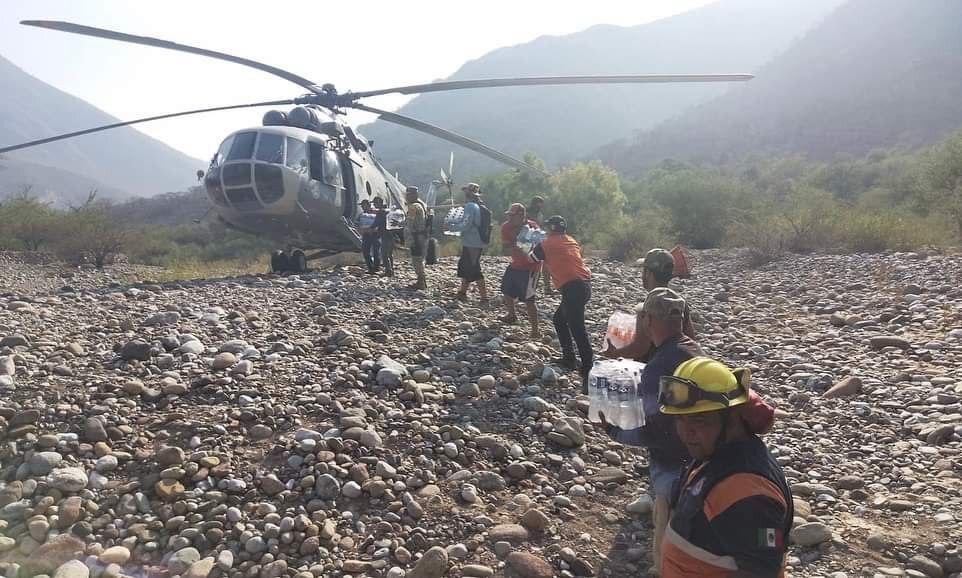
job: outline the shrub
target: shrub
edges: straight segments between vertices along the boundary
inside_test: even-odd
[[[928,228],[920,219],[907,216],[894,212],[868,214],[855,211],[849,211],[839,216],[836,235],[842,248],[852,252],[881,252],[889,250],[909,250],[933,242],[932,229]]]
[[[625,262],[633,260],[644,256],[647,251],[654,247],[666,244],[666,222],[662,213],[653,210],[634,218],[622,216],[610,224],[607,230],[599,234],[597,246],[606,250],[608,258]]]
[[[729,246],[743,247],[747,250],[750,267],[758,267],[783,258],[787,250],[788,238],[783,220],[774,215],[733,224],[727,236]]]
[[[31,251],[36,251],[50,244],[58,229],[57,223],[58,213],[48,204],[31,197],[28,189],[4,202],[0,206],[0,222],[3,232],[0,238],[0,244],[5,247],[13,249],[23,249]]]
[[[55,244],[58,255],[66,261],[75,263],[92,262],[98,269],[102,268],[126,247],[131,237],[130,231],[113,217],[107,205],[95,203],[93,193],[84,205],[62,214],[60,218],[60,224]]]

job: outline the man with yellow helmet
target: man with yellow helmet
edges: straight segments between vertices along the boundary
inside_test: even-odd
[[[784,574],[785,542],[794,516],[792,495],[783,473],[762,440],[751,431],[751,420],[742,415],[752,410],[748,370],[731,370],[721,363],[706,357],[695,357],[680,364],[672,375],[661,377],[658,399],[661,413],[673,417],[678,435],[693,460],[684,474],[672,501],[672,514],[662,547],[661,569],[663,578],[698,577],[737,577],[782,578]]]

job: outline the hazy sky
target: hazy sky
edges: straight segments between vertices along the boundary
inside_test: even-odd
[[[655,20],[705,4],[712,0],[581,0],[531,1],[485,0],[480,2],[369,0],[358,2],[303,1],[137,0],[35,0],[28,2],[0,1],[0,54],[31,74],[124,120],[188,109],[288,98],[304,93],[300,87],[258,71],[230,63],[160,49],[74,35],[19,25],[22,19],[64,20],[226,52],[280,67],[320,83],[333,82],[341,92],[427,82],[450,75],[466,61],[503,46],[523,43],[544,35],[568,34],[601,23],[629,26]],[[138,125],[143,131],[199,159],[206,159],[231,130],[259,124],[264,108],[193,116]],[[392,110],[409,97],[385,96],[367,101],[373,106]],[[366,122],[371,116],[354,113],[351,122]]]

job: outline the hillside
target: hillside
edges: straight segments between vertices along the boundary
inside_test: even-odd
[[[899,0],[851,0],[778,58],[760,69],[755,80],[634,138],[601,148],[600,157],[625,175],[636,175],[665,158],[718,164],[752,153],[774,154],[803,153],[815,159],[830,159],[841,153],[860,156],[878,148],[915,147],[935,142],[962,126],[962,35],[958,34],[962,15],[962,3],[949,0],[906,2]]]
[[[132,128],[121,128],[11,153],[8,158],[35,164],[19,166],[20,171],[37,170],[24,176],[40,182],[49,179],[37,165],[69,171],[132,195],[148,195],[184,189],[193,184],[195,171],[206,166],[205,162],[192,158]],[[3,96],[0,100],[0,143],[12,144],[83,128],[116,122],[115,118],[87,103],[31,76],[0,56],[0,84],[3,88]]]
[[[764,0],[725,0],[684,14],[635,27],[597,26],[572,35],[539,38],[526,44],[498,49],[461,67],[450,79],[520,75],[647,73],[752,72],[788,46],[842,0],[798,0],[771,2]],[[519,156],[530,149],[553,166],[580,157],[621,136],[630,136],[635,129],[650,127],[688,108],[724,93],[728,85],[653,85],[649,86],[592,86],[490,89],[418,96],[398,111],[444,127]],[[376,141],[376,150],[389,168],[398,170],[404,180],[418,184],[436,176],[451,150],[456,150],[456,175],[465,178],[485,171],[502,170],[502,166],[471,152],[397,126],[379,122],[362,128],[364,135]]]
[[[129,196],[126,192],[85,176],[63,169],[7,158],[0,158],[0,202],[8,196],[18,194],[29,188],[29,195],[45,202],[50,202],[59,207],[83,204],[91,191],[97,191],[97,197],[101,199],[119,200]]]

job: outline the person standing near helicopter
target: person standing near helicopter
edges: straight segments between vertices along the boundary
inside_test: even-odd
[[[376,226],[377,216],[377,212],[373,209],[369,199],[364,199],[361,203],[361,213],[358,218],[359,229],[362,239],[362,251],[369,274],[375,274],[378,270],[380,266],[380,253],[381,243],[380,234]]]
[[[373,202],[376,210],[376,215],[374,226],[380,239],[380,249],[381,263],[384,269],[384,277],[394,277],[394,248],[396,231],[388,228],[388,212],[382,197],[375,197]]]
[[[457,275],[461,280],[461,286],[456,296],[457,301],[468,302],[467,293],[471,283],[477,283],[480,296],[480,304],[486,307],[489,303],[486,284],[481,265],[481,256],[490,239],[491,213],[483,204],[480,185],[476,183],[469,183],[461,188],[465,195],[464,220],[460,229],[462,250],[457,269]]]
[[[427,210],[424,204],[418,197],[419,192],[417,186],[408,186],[405,191],[407,206],[407,227],[411,240],[410,250],[412,265],[416,275],[416,282],[406,288],[413,290],[427,290],[425,267],[425,257],[429,234],[428,225]]]

